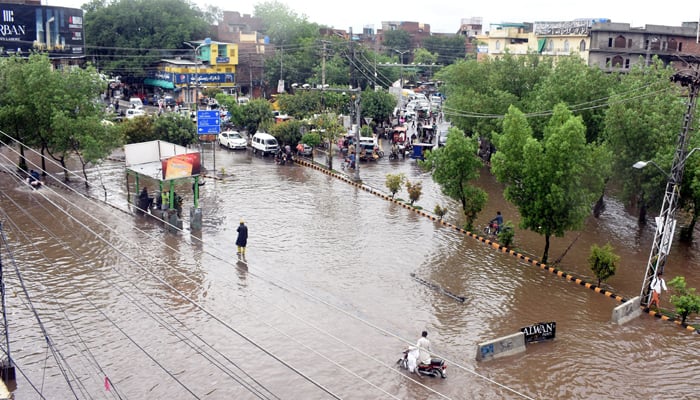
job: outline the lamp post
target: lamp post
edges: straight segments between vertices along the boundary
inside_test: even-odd
[[[401,89],[403,89],[404,83],[404,67],[403,69],[404,64],[403,55],[409,52],[410,52],[410,50],[400,51],[396,49],[392,49],[399,54],[400,54],[401,70],[401,76],[400,81]]]
[[[189,42],[183,42],[184,44],[193,49],[193,60],[195,64],[195,85],[194,102],[193,100],[194,105],[193,109],[195,110],[198,109],[199,81],[199,60],[197,56],[198,52],[201,47],[211,45],[211,39],[207,37],[202,43],[195,47]]]

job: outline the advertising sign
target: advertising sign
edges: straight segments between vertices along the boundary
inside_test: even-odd
[[[547,340],[551,340],[555,338],[556,328],[556,322],[540,322],[530,326],[524,327],[520,329],[524,334],[525,339],[525,343],[530,343],[543,341]]]
[[[181,74],[175,74],[175,84],[188,84],[192,86],[196,85],[198,80],[200,85],[220,83],[234,83],[234,73],[205,73],[191,74],[183,73]]]
[[[197,153],[191,153],[176,155],[161,161],[162,172],[164,180],[168,180],[188,177],[200,174],[201,165],[200,162],[200,153],[196,152]]]
[[[21,54],[26,56],[31,51],[47,52],[50,58],[76,58],[84,56],[83,13],[82,9],[14,4],[0,4],[0,51],[1,55]]]

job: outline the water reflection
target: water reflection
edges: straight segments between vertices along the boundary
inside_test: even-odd
[[[430,220],[317,171],[297,166],[276,166],[272,160],[241,152],[217,151],[217,162],[230,174],[220,181],[211,179],[202,188],[203,229],[192,238],[189,231],[169,234],[160,223],[95,204],[68,193],[69,201],[102,221],[109,221],[110,231],[91,219],[80,219],[112,245],[107,244],[51,209],[45,212],[35,207],[39,199],[13,196],[69,244],[86,255],[86,262],[71,256],[49,241],[46,234],[0,195],[0,206],[21,223],[56,266],[40,265],[29,250],[21,256],[38,300],[50,303],[47,293],[71,302],[71,319],[78,322],[90,348],[101,349],[100,360],[129,397],[182,398],[189,394],[136,346],[144,347],[178,377],[188,376],[185,385],[201,397],[210,392],[221,398],[250,397],[249,393],[179,335],[109,288],[99,273],[121,280],[113,269],[123,272],[144,293],[136,300],[141,307],[155,301],[180,321],[172,326],[188,327],[228,357],[218,361],[233,370],[231,359],[281,398],[326,398],[318,388],[243,338],[248,338],[345,398],[389,398],[382,390],[401,398],[455,398],[520,398],[514,393],[478,376],[485,376],[534,398],[651,397],[663,392],[673,398],[690,398],[696,390],[693,379],[700,371],[697,338],[671,325],[645,316],[622,327],[609,324],[612,300],[522,262]],[[625,260],[609,287],[626,295],[637,293],[651,237],[647,230],[635,245],[637,230],[630,217],[613,215],[619,204],[611,201],[602,219],[591,219],[562,262],[562,269],[590,276],[585,260],[590,245],[608,237]],[[482,363],[474,362],[476,343],[518,331],[523,326],[550,319],[557,322],[558,337],[554,342],[538,344],[519,356]],[[436,354],[448,359],[448,380],[420,379],[397,370],[394,365],[406,343],[414,343],[422,329],[428,330]],[[18,312],[11,320],[14,355],[31,377],[42,377],[45,351],[28,350],[43,338],[28,328],[35,325],[18,299],[10,299],[10,307]],[[361,169],[364,182],[382,190],[386,173],[404,172],[410,179],[427,179],[412,160],[390,164],[381,160]],[[517,220],[517,214],[498,194],[499,185],[485,172],[479,182],[491,192],[484,219],[501,209],[508,219]],[[699,282],[696,251],[673,248],[672,260],[691,282]],[[250,230],[247,266],[236,263],[234,243],[239,217],[245,218]],[[450,204],[430,180],[423,180],[424,194],[417,204],[430,211],[435,204]],[[125,197],[116,195],[123,186],[123,175],[116,167],[113,174],[102,176],[112,198],[118,198],[117,208],[126,209]],[[537,254],[543,238],[518,230],[516,245]],[[90,296],[123,331],[124,335],[86,300],[75,295],[74,287],[96,288]],[[415,280],[411,274],[467,298],[463,304]],[[575,233],[554,241],[552,255],[560,255],[575,238]],[[67,390],[57,373],[48,385],[60,399]],[[207,307],[208,315],[184,299],[176,290]],[[32,393],[25,381],[18,387],[17,396]],[[191,202],[191,190],[184,183],[185,203]],[[52,318],[57,333],[65,320]],[[458,220],[460,212],[452,210],[447,219]],[[76,359],[81,353],[64,349]],[[13,183],[0,176],[6,188]],[[11,235],[23,248],[21,237]],[[137,261],[137,266],[120,252]]]

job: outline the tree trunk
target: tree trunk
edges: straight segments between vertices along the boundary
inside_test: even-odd
[[[604,193],[602,193],[595,205],[593,209],[593,214],[595,218],[599,218],[600,214],[605,210],[604,195]]]
[[[693,233],[697,222],[698,216],[699,211],[697,206],[695,206],[692,215],[691,221],[689,225],[681,230],[679,240],[688,243],[692,243],[693,239]]]
[[[550,235],[545,235],[545,246],[543,255],[542,259],[542,263],[545,264],[547,263],[549,247],[550,247]]]
[[[646,202],[642,201],[641,203],[640,201],[640,206],[638,220],[638,224],[641,226],[646,225],[647,221],[646,214],[647,216],[647,209]]]
[[[24,146],[20,146],[20,157],[18,166],[20,170],[27,172],[27,161],[26,159]]]

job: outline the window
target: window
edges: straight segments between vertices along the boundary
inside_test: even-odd
[[[615,68],[621,68],[623,65],[624,60],[623,59],[621,56],[614,56],[612,60],[612,66]]]
[[[606,66],[610,66],[611,60],[611,58],[607,57],[605,63]]]
[[[627,48],[632,48],[633,43],[632,40],[633,39],[628,39],[628,43]]]
[[[570,49],[569,41],[567,40],[565,40],[564,43],[564,52],[567,52],[568,53]]]
[[[608,47],[612,47],[613,41],[612,37],[611,39],[610,37],[608,40]]]
[[[681,52],[682,50],[682,48],[683,42],[678,42],[678,52]]]
[[[500,40],[497,40],[495,44],[495,49],[498,51],[500,51],[501,45]]]
[[[628,69],[629,69],[630,65],[630,59],[626,59],[625,62],[625,68]]]
[[[551,39],[547,41],[547,50],[551,52],[552,50],[553,52],[553,39],[552,41]]]
[[[585,40],[581,40],[579,46],[579,48],[581,52],[586,51],[586,44]]]

